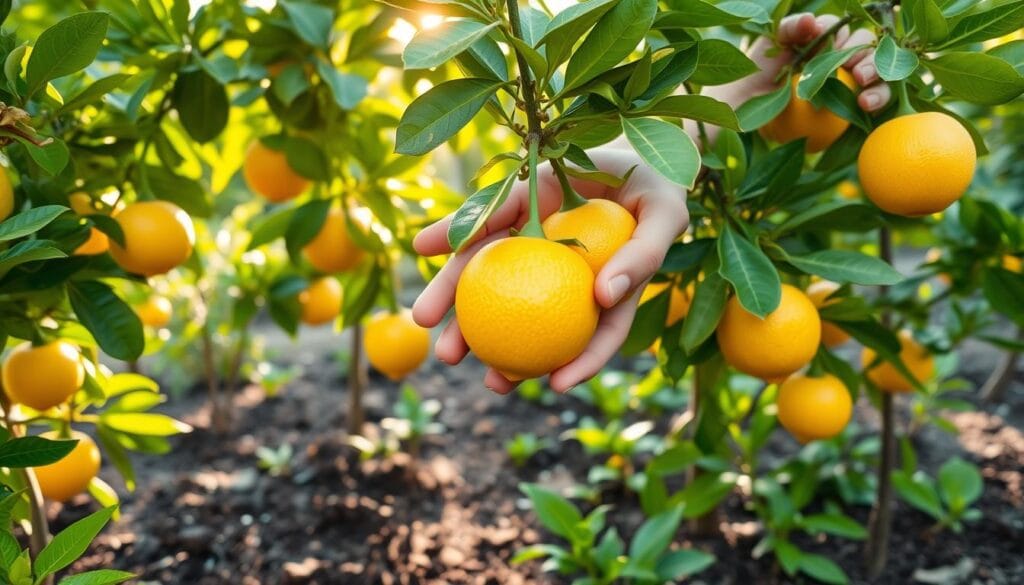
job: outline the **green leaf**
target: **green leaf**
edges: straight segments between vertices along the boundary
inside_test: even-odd
[[[102,423],[113,430],[136,435],[165,437],[189,432],[193,429],[188,425],[163,414],[131,412],[106,412],[99,417]]]
[[[711,272],[704,279],[696,285],[693,299],[687,317],[684,321],[680,340],[686,352],[691,353],[709,338],[715,330],[724,312],[728,297],[728,283],[718,272]]]
[[[540,522],[553,533],[564,538],[574,544],[579,536],[579,526],[582,521],[582,517],[577,509],[571,502],[552,491],[535,484],[524,483],[519,486],[521,491],[530,499]]]
[[[692,139],[680,126],[654,118],[646,118],[632,119],[621,117],[621,122],[626,138],[640,157],[657,172],[672,183],[688,188],[692,188],[700,168],[700,154]]]
[[[696,518],[702,516],[712,509],[731,492],[736,482],[734,473],[714,473],[708,472],[701,475],[687,485],[681,493],[677,494],[678,498],[685,504],[684,511],[684,518]]]
[[[623,98],[625,103],[629,104],[648,89],[651,81],[652,67],[652,53],[649,47],[648,47],[634,69],[629,78],[623,91]]]
[[[182,124],[193,139],[200,143],[206,143],[220,135],[227,125],[230,105],[226,89],[204,70],[198,69],[191,72],[180,74],[177,79],[172,96],[172,102]]]
[[[206,190],[194,180],[178,174],[175,170],[164,166],[147,165],[142,168],[145,175],[144,190],[156,199],[169,201],[180,207],[192,217],[209,217],[213,210],[212,204],[208,198]]]
[[[36,436],[29,436],[12,439],[0,445],[0,467],[22,468],[42,466],[54,463],[62,459],[75,448],[79,441],[63,441],[51,440]]]
[[[27,98],[32,96],[50,81],[76,72],[88,66],[95,58],[101,47],[107,31],[109,15],[99,12],[82,12],[68,17],[42,32],[38,38],[26,66]]]
[[[132,78],[131,74],[118,73],[96,80],[88,87],[66,101],[59,109],[57,113],[58,115],[74,111],[85,106],[90,105],[98,101],[111,92],[120,87],[128,80]]]
[[[674,10],[661,13],[655,23],[655,28],[699,28],[740,24],[747,19],[743,16],[731,13],[721,9],[714,5],[703,0],[674,0],[668,4]]]
[[[512,173],[503,180],[493,183],[481,189],[468,198],[464,204],[457,210],[448,229],[447,238],[452,249],[457,251],[462,249],[482,229],[493,212],[503,204],[516,180],[518,174]]]
[[[458,57],[459,62],[469,73],[469,77],[492,78],[496,80],[507,81],[509,77],[508,64],[505,55],[497,43],[489,35],[480,39]]]
[[[822,582],[835,585],[844,585],[849,582],[847,577],[841,568],[831,560],[823,556],[814,554],[802,553],[799,562],[799,570]]]
[[[954,457],[941,466],[938,476],[938,484],[940,495],[950,509],[957,513],[965,509],[982,495],[984,486],[982,477],[977,467],[959,457]]]
[[[959,21],[950,32],[947,40],[937,49],[944,49],[958,45],[977,42],[999,37],[1015,32],[1024,27],[1024,2],[1018,1],[1003,4],[986,11],[970,15]]]
[[[999,58],[1011,64],[1018,73],[1024,75],[1024,40],[1017,40],[999,45],[989,50],[986,54]]]
[[[927,44],[935,43],[946,38],[949,33],[949,24],[935,0],[916,0],[912,5],[911,17],[916,35]]]
[[[522,23],[522,36],[524,41],[532,47],[537,47],[543,36],[545,35],[551,20],[544,12],[527,5],[520,6],[520,12]]]
[[[117,570],[102,569],[78,574],[73,576],[66,577],[60,581],[59,585],[115,585],[136,577],[135,574]]]
[[[553,68],[564,62],[575,43],[605,14],[615,6],[620,0],[588,0],[590,1],[572,5],[556,15],[549,23],[543,36],[536,46],[545,45],[549,64]]]
[[[4,277],[14,268],[24,263],[67,257],[64,252],[54,246],[54,242],[47,240],[28,240],[23,241],[0,253],[0,278]]]
[[[654,516],[645,521],[636,532],[630,544],[629,549],[630,562],[644,567],[653,566],[657,559],[665,550],[672,541],[682,519],[682,508],[678,506]]]
[[[758,71],[757,65],[732,43],[719,39],[709,39],[698,42],[698,66],[689,80],[699,85],[719,85],[734,81]]]
[[[657,9],[657,0],[620,0],[610,11],[603,15],[569,60],[565,74],[564,92],[580,86],[615,66],[630,55],[647,33],[654,19]]]
[[[1012,272],[999,267],[992,267],[985,270],[982,281],[983,294],[995,310],[1007,316],[1020,326],[1024,327],[1024,275]]]
[[[497,27],[499,23],[495,22],[486,25],[477,21],[465,19],[447,21],[436,27],[418,32],[406,47],[402,56],[406,69],[428,69],[440,66],[454,58]]]
[[[716,559],[714,555],[693,549],[684,549],[671,552],[658,560],[656,570],[659,579],[665,582],[675,582],[701,572],[715,563]]]
[[[115,511],[115,507],[109,507],[94,513],[74,523],[55,536],[51,542],[39,553],[35,561],[34,566],[37,585],[45,580],[45,578],[68,566],[82,555],[87,549],[92,541],[107,523]]]
[[[845,250],[821,250],[801,256],[786,255],[785,260],[803,272],[841,283],[851,283],[865,285],[892,285],[903,281],[903,276],[887,263],[875,257],[858,252]]]
[[[912,477],[902,471],[893,471],[891,478],[892,484],[898,494],[903,499],[912,506],[936,519],[941,521],[945,516],[938,494],[933,484],[925,477],[917,475]]]
[[[317,62],[317,71],[321,78],[330,88],[336,104],[344,110],[353,110],[368,94],[369,85],[366,79],[360,75],[343,73],[339,71],[329,63],[321,60]]]
[[[537,79],[545,79],[548,73],[548,66],[547,61],[541,52],[527,44],[526,42],[513,36],[509,36],[508,40],[519,54],[525,59],[530,69]]]
[[[797,86],[797,94],[800,99],[809,100],[815,96],[835,70],[837,69],[855,53],[865,48],[861,44],[840,50],[824,52],[817,55],[805,65]]]
[[[329,42],[330,34],[334,21],[334,12],[329,8],[312,3],[287,0],[282,0],[277,3],[283,7],[290,19],[294,30],[303,40],[316,47],[326,48]]]
[[[982,105],[996,105],[1009,102],[1024,92],[1024,79],[1011,64],[995,56],[980,53],[964,52],[951,52],[925,63],[946,92],[953,96]]]
[[[825,513],[804,517],[801,522],[803,529],[813,532],[821,532],[841,536],[847,538],[860,540],[867,537],[867,532],[865,528],[853,519],[840,513]]]
[[[80,321],[92,334],[102,349],[112,357],[130,362],[140,357],[144,348],[144,339],[142,325],[134,311],[117,295],[109,285],[98,281],[68,282],[67,287],[71,305]]]
[[[919,60],[916,54],[908,50],[898,46],[891,36],[885,34],[879,43],[875,55],[875,63],[879,76],[886,81],[900,81],[910,76],[918,66]]]
[[[791,84],[788,76],[779,88],[770,93],[752,98],[740,105],[736,112],[740,128],[744,131],[750,131],[755,130],[768,123],[781,113],[789,103],[791,96]]]
[[[397,129],[397,141],[396,152],[400,154],[419,155],[426,154],[453,136],[477,114],[486,102],[500,87],[501,83],[486,79],[467,78],[448,81],[433,88],[423,95],[414,100],[406,110]]]
[[[673,95],[662,99],[655,103],[638,110],[628,112],[624,115],[631,117],[644,117],[653,116],[691,119],[734,130],[740,130],[740,125],[736,114],[728,104],[707,96],[697,95]]]
[[[718,241],[718,253],[722,263],[720,274],[733,285],[740,303],[747,311],[763,319],[777,308],[781,300],[781,283],[778,272],[763,251],[737,232],[727,223]]]
[[[288,165],[300,175],[315,181],[327,181],[330,177],[329,161],[323,151],[317,143],[307,138],[300,136],[288,136],[284,148]]]
[[[67,165],[69,161],[70,155],[67,145],[61,139],[52,139],[43,146],[39,146],[31,142],[20,136],[14,135],[14,138],[23,145],[30,156],[45,172],[52,176],[58,175]]]
[[[24,212],[16,214],[0,223],[0,242],[8,241],[26,236],[35,233],[69,210],[67,207],[59,205],[47,205],[30,209]]]

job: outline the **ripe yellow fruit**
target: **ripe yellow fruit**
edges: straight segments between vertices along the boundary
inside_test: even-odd
[[[842,432],[852,416],[853,403],[849,393],[841,381],[833,375],[825,374],[821,377],[811,377],[804,375],[792,376],[780,386],[776,404],[779,423],[802,443],[814,440],[831,438]]]
[[[115,241],[110,241],[110,252],[116,262],[128,272],[149,276],[163,274],[185,262],[191,255],[195,239],[194,227],[191,219],[180,207],[165,201],[143,201],[126,206],[115,218],[124,233],[126,247],[122,247]]]
[[[14,209],[14,193],[13,186],[5,168],[0,167],[0,221],[3,221],[11,215]]]
[[[594,298],[594,274],[586,262],[568,247],[549,240],[530,237],[512,237],[495,241],[482,248],[467,264],[460,278],[456,291],[455,310],[462,333],[472,351],[483,361],[513,381],[541,376],[571,361],[582,353],[596,330],[600,310]]]
[[[666,316],[665,326],[669,327],[677,323],[687,315],[689,310],[695,288],[692,282],[684,291],[674,286],[671,287],[669,306]],[[672,284],[667,282],[661,283],[652,283],[647,285],[641,295],[639,303],[642,304],[652,299],[660,294]]]
[[[743,308],[736,296],[730,298],[717,329],[717,340],[726,362],[741,372],[772,382],[780,382],[810,362],[816,353],[821,339],[820,317],[811,300],[798,288],[783,284],[779,306],[763,320]]]
[[[335,277],[323,277],[312,282],[308,288],[300,293],[298,298],[301,308],[301,320],[306,324],[315,326],[324,324],[333,321],[340,313],[343,293],[341,285]]]
[[[1024,262],[1021,257],[1007,254],[1002,257],[1001,264],[1004,269],[1010,271],[1010,272],[1021,273],[1024,266]]]
[[[876,360],[876,353],[871,349],[865,347],[862,353],[861,364],[869,380],[881,390],[888,392],[911,392],[914,388],[912,381],[903,375],[890,363],[886,361],[881,361],[874,367],[867,369]],[[910,331],[902,330],[898,335],[901,346],[900,357],[915,379],[922,383],[926,382],[934,376],[935,370],[934,358],[925,347],[921,346],[913,337]]]
[[[858,198],[860,194],[860,189],[855,182],[848,180],[840,182],[837,188],[838,193],[845,199],[854,199]]]
[[[542,224],[546,236],[553,241],[577,239],[584,247],[572,246],[573,250],[580,254],[597,274],[618,250],[630,239],[637,224],[635,218],[624,208],[615,202],[605,199],[593,199],[571,210],[557,212],[548,217]]]
[[[87,489],[92,479],[96,477],[101,467],[101,454],[95,442],[88,435],[74,430],[69,438],[79,441],[72,451],[61,460],[49,465],[33,468],[43,496],[54,501],[65,502]],[[63,438],[54,432],[41,433],[42,437],[53,440],[59,440]]]
[[[838,299],[827,300],[833,294],[840,288],[839,284],[829,281],[818,281],[810,285],[807,290],[807,295],[810,299],[816,308],[820,309],[829,304],[836,303]],[[836,325],[822,320],[821,327],[821,335],[822,343],[831,348],[845,343],[850,340],[850,335]]]
[[[108,236],[96,228],[91,228],[89,238],[74,250],[73,255],[97,255],[102,254],[108,251],[110,244]]]
[[[826,108],[817,108],[809,101],[798,98],[796,92],[799,79],[795,76],[792,81],[791,98],[789,103],[779,115],[760,129],[761,134],[767,139],[780,143],[787,143],[802,138],[807,138],[806,151],[813,153],[823,151],[833,144],[849,127],[849,122]],[[852,89],[856,86],[853,78],[845,69],[839,68],[836,75],[844,84]]]
[[[165,297],[157,295],[150,295],[145,302],[134,307],[134,311],[144,325],[154,328],[161,328],[166,326],[171,320],[173,313],[173,306],[169,299]]]
[[[243,175],[250,189],[272,202],[282,202],[296,197],[306,190],[309,185],[309,181],[297,173],[289,164],[284,151],[272,149],[259,140],[255,140],[249,147],[243,165]]]
[[[13,402],[23,404],[36,410],[44,411],[64,403],[80,389],[84,381],[85,374],[78,349],[69,343],[62,341],[55,341],[35,347],[30,343],[24,343],[13,350],[2,365],[2,379],[4,388]]]
[[[343,272],[352,269],[362,260],[364,253],[351,237],[346,223],[345,211],[335,208],[329,211],[319,232],[303,249],[304,255],[313,267],[322,272],[327,273]]]
[[[86,215],[95,214],[99,212],[93,200],[87,193],[81,192],[75,192],[69,196],[69,206],[77,215]]]
[[[417,369],[427,357],[430,349],[430,336],[428,331],[416,324],[408,310],[403,310],[397,313],[382,312],[373,316],[366,325],[364,340],[364,346],[369,363],[389,378],[396,381],[405,377]]]
[[[895,118],[876,128],[867,138],[858,156],[858,171],[861,184],[868,198],[884,211],[902,216],[917,217],[942,211],[962,196],[971,182],[975,170],[977,158],[975,147],[968,131],[954,117],[938,112],[925,112]]]

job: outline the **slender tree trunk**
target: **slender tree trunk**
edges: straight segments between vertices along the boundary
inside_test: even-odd
[[[1006,391],[1015,377],[1017,370],[1017,362],[1020,356],[1020,352],[1012,351],[1007,351],[1002,357],[999,363],[980,391],[981,399],[987,403],[997,403],[1002,401]],[[1019,341],[1024,341],[1024,328],[1019,328],[1016,337]]]
[[[895,429],[894,402],[892,393],[882,392],[881,414],[882,418],[882,451],[877,474],[877,488],[875,504],[870,517],[869,526],[869,536],[866,547],[866,564],[870,578],[875,579],[884,571],[887,559],[891,528],[892,502],[891,473],[895,463]],[[893,255],[892,251],[891,236],[888,228],[883,227],[880,231],[880,253],[881,259],[891,264]],[[890,326],[889,314],[886,312],[881,315],[883,324]],[[889,288],[884,286],[879,288],[883,295]]]
[[[350,359],[348,380],[349,402],[347,416],[347,429],[349,434],[361,434],[365,419],[363,407],[363,395],[368,382],[368,375],[362,357],[362,341],[363,333],[361,323],[352,327]]]
[[[207,324],[202,326],[202,346],[204,367],[207,386],[208,398],[211,410],[211,429],[218,434],[225,434],[228,430],[228,424],[224,413],[225,407],[222,403],[219,375],[217,370],[213,344],[212,335]]]
[[[688,521],[688,531],[691,536],[709,537],[718,534],[719,528],[719,510],[716,506],[703,515]],[[689,407],[690,413],[690,419],[693,423],[693,434],[699,426],[699,412],[702,396],[702,379],[699,366],[694,366],[691,398]],[[692,465],[687,471],[687,482],[690,483],[699,478],[702,472],[696,465]]]

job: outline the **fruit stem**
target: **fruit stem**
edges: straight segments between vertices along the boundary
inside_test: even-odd
[[[910,103],[906,82],[905,80],[901,80],[896,83],[897,93],[899,105],[897,113],[897,116],[902,116],[914,114],[916,111]]]
[[[560,159],[551,159],[550,162],[556,176],[561,186],[563,193],[561,211],[567,211],[579,207],[587,202],[587,199],[578,193],[572,186],[567,176],[564,166],[564,162]]]
[[[866,549],[868,574],[873,580],[883,572],[887,561],[888,546],[891,529],[891,510],[892,504],[891,473],[894,466],[895,450],[895,426],[892,393],[883,391],[881,395],[882,437],[881,456],[878,467],[876,501],[869,520],[869,537]],[[891,235],[887,227],[883,227],[880,231],[879,240],[880,258],[888,263],[892,262],[892,248]],[[890,326],[890,317],[887,311],[881,315],[884,326]],[[881,286],[880,291],[883,295],[888,291],[888,286]]]
[[[531,134],[528,138],[529,158],[529,194],[530,202],[529,219],[519,234],[531,237],[545,238],[539,215],[538,190],[538,180],[537,176],[538,170],[538,140],[534,139],[534,135]]]

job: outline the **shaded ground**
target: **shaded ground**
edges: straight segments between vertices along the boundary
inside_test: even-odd
[[[433,363],[411,379],[424,396],[442,401],[441,420],[449,431],[425,443],[419,465],[402,455],[385,462],[361,462],[343,435],[344,381],[326,357],[307,358],[303,374],[277,399],[264,399],[260,390],[251,387],[237,396],[238,420],[235,433],[222,439],[205,430],[208,418],[199,396],[178,401],[166,410],[198,427],[194,433],[175,439],[173,453],[163,458],[139,459],[140,489],[124,498],[122,521],[108,529],[76,568],[116,567],[139,573],[142,583],[214,585],[409,583],[562,583],[558,578],[541,573],[538,563],[512,568],[507,562],[523,545],[543,541],[544,531],[526,508],[515,484],[525,479],[562,487],[584,477],[589,463],[574,444],[557,441],[563,409],[580,404],[566,396],[550,408],[492,395],[481,387],[479,365],[448,369]],[[932,534],[929,518],[898,503],[888,572],[879,583],[1024,583],[1024,487],[1023,394],[1021,383],[1000,411],[1012,424],[990,411],[956,415],[962,441],[936,431],[919,441],[923,463],[935,466],[958,452],[981,465],[987,481],[980,506],[985,517],[961,534]],[[678,543],[715,552],[719,562],[694,582],[713,583],[787,583],[768,560],[751,561],[751,550],[760,538],[752,516],[742,509],[739,495],[729,498],[722,527],[727,538],[690,540],[681,532]],[[513,468],[504,452],[504,442],[521,431],[556,438],[554,449],[540,454],[524,471]],[[800,544],[840,562],[856,583],[863,583],[861,543],[831,539]],[[287,443],[296,449],[290,472],[276,478],[257,469],[256,447],[278,448]],[[368,418],[374,423],[389,415],[398,387],[375,377],[367,399]],[[639,520],[628,501],[610,518],[628,535]],[[60,512],[58,527],[80,517],[91,504],[83,503]],[[796,445],[780,438],[771,449],[793,450]],[[850,513],[865,521],[867,509],[855,509]]]

